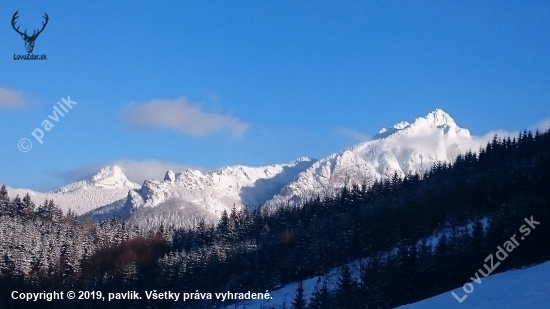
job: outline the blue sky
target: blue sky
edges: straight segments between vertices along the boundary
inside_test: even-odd
[[[88,3],[69,1],[28,1],[19,3],[4,1],[0,4],[0,108],[1,148],[0,181],[10,186],[47,190],[89,175],[102,165],[118,163],[135,170],[132,177],[162,178],[164,168],[182,169],[188,166],[210,169],[233,164],[260,165],[287,162],[302,156],[321,158],[374,134],[382,127],[424,115],[436,108],[443,108],[460,125],[478,136],[497,129],[516,131],[550,119],[550,1],[227,1],[139,1],[95,1]],[[46,61],[13,60],[15,54],[26,54],[24,41],[10,26],[11,17],[18,9],[20,30],[41,28],[44,11],[49,15],[49,23],[37,39],[33,54],[47,54]],[[77,104],[38,142],[30,135],[53,111],[53,106],[68,95]],[[18,140],[28,137],[34,146],[26,154],[18,150]]]

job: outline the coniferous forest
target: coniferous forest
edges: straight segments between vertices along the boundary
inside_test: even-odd
[[[10,199],[4,186],[0,192],[0,308],[213,308],[229,304],[215,300],[162,301],[145,299],[144,291],[204,292],[265,292],[314,276],[322,276],[339,266],[338,286],[329,286],[325,280],[320,280],[311,299],[305,299],[300,283],[293,299],[288,301],[285,308],[391,308],[437,295],[463,285],[479,268],[487,274],[484,260],[514,235],[521,236],[519,229],[529,217],[540,223],[494,272],[501,272],[524,267],[550,260],[550,137],[550,130],[545,132],[524,132],[513,138],[495,138],[482,149],[459,156],[451,163],[438,163],[423,175],[396,176],[369,184],[354,184],[342,189],[338,195],[312,199],[300,206],[281,205],[276,208],[251,211],[236,209],[224,214],[215,226],[202,221],[192,228],[180,229],[163,226],[156,230],[144,231],[114,218],[100,223],[80,221],[73,213],[62,213],[51,200],[35,206],[29,196]],[[28,302],[11,300],[11,291],[27,292],[64,291],[101,291],[104,296],[110,292],[138,291],[143,299],[118,301],[76,300]],[[357,270],[348,266],[351,261],[361,261]],[[438,234],[436,244],[428,241]]]

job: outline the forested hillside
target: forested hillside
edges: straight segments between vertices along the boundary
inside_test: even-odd
[[[360,281],[354,280],[349,269],[344,266],[337,289],[331,290],[321,282],[312,300],[302,299],[299,292],[288,308],[391,308],[436,295],[463,284],[485,264],[485,258],[514,235],[525,237],[498,268],[497,272],[550,260],[550,248],[546,240],[550,235],[550,130],[543,133],[524,132],[516,138],[495,138],[485,148],[458,156],[452,164],[439,163],[424,175],[409,174],[404,178],[396,176],[375,183],[371,186],[355,184],[345,188],[337,195],[314,199],[298,206],[281,205],[275,210],[260,209],[252,212],[234,209],[213,226],[200,222],[195,228],[175,230],[166,226],[154,231],[143,231],[113,219],[100,224],[81,222],[72,214],[64,214],[49,201],[36,208],[28,197],[9,199],[5,190],[0,190],[0,308],[22,307],[98,308],[98,300],[83,300],[30,303],[12,301],[10,295],[13,290],[29,292],[80,290],[110,292],[138,291],[143,299],[106,302],[99,304],[107,308],[214,308],[223,304],[215,300],[162,301],[146,299],[144,291],[160,291],[213,293],[218,292],[263,292],[316,275],[322,275],[333,268],[361,258],[371,257],[360,269]],[[541,222],[526,235],[519,232],[525,218]],[[424,239],[446,229],[452,232],[443,234],[434,249]],[[472,231],[458,228],[473,225]]]

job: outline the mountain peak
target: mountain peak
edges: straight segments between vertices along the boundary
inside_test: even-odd
[[[301,157],[291,162],[291,164],[299,163],[303,162],[307,162],[316,161],[313,159],[309,157],[305,156],[303,157]]]
[[[415,120],[414,124],[423,124],[425,123],[436,126],[444,126],[455,127],[457,126],[453,118],[447,113],[441,109],[438,108],[433,111],[427,114],[426,116],[418,118]]]
[[[108,166],[101,168],[101,170],[92,177],[92,181],[100,181],[107,178],[126,178],[122,171],[122,170],[119,166],[115,165],[111,166]]]
[[[92,182],[93,186],[100,187],[136,187],[137,185],[128,180],[119,166],[115,165],[111,166],[107,166],[103,168],[96,174],[92,178]]]
[[[453,118],[447,113],[441,109],[437,108],[425,116],[416,118],[413,123],[410,123],[403,121],[397,123],[391,127],[382,128],[374,137],[374,139],[378,139],[385,138],[398,132],[425,132],[434,128],[442,130],[446,133],[452,131],[463,136],[469,136],[469,131],[458,127]]]
[[[175,181],[176,177],[175,173],[171,170],[168,170],[165,175],[164,180],[164,181],[173,182]]]
[[[390,126],[381,129],[371,140],[362,142],[335,153],[315,162],[312,166],[299,174],[294,181],[284,187],[281,192],[266,203],[266,207],[270,207],[285,203],[300,204],[312,197],[328,195],[339,192],[342,188],[351,184],[372,184],[377,180],[391,178],[396,172],[401,178],[410,173],[422,174],[434,164],[438,162],[451,162],[457,155],[470,149],[474,142],[467,129],[458,127],[450,115],[440,109],[436,109],[426,115],[415,119],[412,123],[402,121]]]

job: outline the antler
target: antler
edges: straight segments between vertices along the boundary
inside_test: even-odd
[[[19,31],[19,25],[16,29],[16,19],[19,18],[18,13],[18,11],[16,11],[13,16],[12,18],[12,22],[11,23],[14,30],[18,33],[23,36],[23,35],[28,38],[35,38],[43,31],[47,24],[49,20],[47,13],[45,13],[45,16],[42,16],[45,18],[45,22],[43,22],[43,24],[42,29],[38,30],[34,30],[32,35],[29,37],[26,32],[27,30],[24,32]]]
[[[49,20],[49,18],[46,12],[44,17],[43,15],[44,19],[45,17],[45,22],[43,22],[43,24],[42,29],[37,32],[35,35],[34,31],[32,37],[36,37],[43,31]]]
[[[17,17],[18,11],[16,11],[13,16],[12,19],[11,23],[14,30],[21,35],[23,35],[27,36],[26,31],[25,29],[25,33],[20,32],[19,29],[19,25],[16,29],[16,19],[20,17],[18,15]]]

